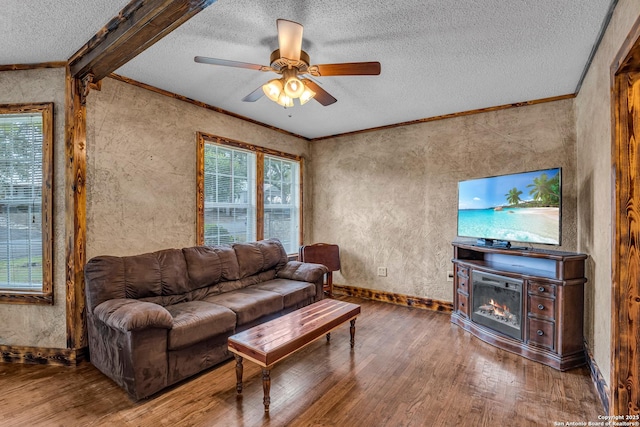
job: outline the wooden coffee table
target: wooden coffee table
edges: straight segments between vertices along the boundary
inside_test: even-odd
[[[270,398],[270,372],[274,364],[284,359],[324,335],[330,340],[330,332],[346,322],[350,321],[351,348],[354,346],[355,329],[355,321],[361,310],[359,305],[332,299],[325,299],[278,318],[229,337],[228,342],[228,348],[235,355],[237,383],[236,388],[238,394],[242,394],[243,358],[250,360],[262,367],[262,373],[264,396],[263,400],[265,412],[269,412]]]

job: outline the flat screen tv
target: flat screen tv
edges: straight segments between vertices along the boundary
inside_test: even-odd
[[[478,239],[478,244],[490,246],[501,245],[510,246],[510,242],[556,245],[561,245],[561,201],[562,197],[561,180],[561,168],[548,169],[460,181],[458,188],[458,236]]]

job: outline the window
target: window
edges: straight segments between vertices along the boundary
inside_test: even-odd
[[[0,302],[37,303],[53,304],[52,287],[52,183],[53,103],[42,104],[0,105]]]
[[[214,144],[204,144],[204,245],[210,245],[252,241],[256,235],[256,192],[255,187],[256,157],[254,153],[228,148]]]
[[[266,238],[276,237],[280,240],[289,253],[297,252],[300,245],[299,232],[299,217],[300,207],[299,198],[300,179],[299,162],[268,155],[264,155],[264,234]]]
[[[301,167],[302,159],[298,156],[280,152],[236,141],[199,133],[198,138],[198,176],[197,180],[198,202],[197,222],[198,244],[213,245],[252,241],[275,237],[280,240],[288,253],[297,253],[301,240]]]

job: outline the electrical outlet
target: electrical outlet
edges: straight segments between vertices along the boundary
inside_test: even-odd
[[[454,275],[453,271],[447,271],[447,281],[449,282],[453,282]]]
[[[377,270],[377,275],[381,277],[386,277],[387,275],[387,268],[385,267],[378,267]]]

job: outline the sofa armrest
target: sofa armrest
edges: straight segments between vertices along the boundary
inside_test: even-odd
[[[284,267],[277,272],[277,277],[287,279],[315,283],[322,280],[324,275],[328,272],[328,268],[321,264],[298,262],[300,261],[289,261]]]
[[[112,299],[100,303],[94,310],[94,315],[96,318],[112,328],[125,332],[150,328],[172,329],[173,325],[173,317],[165,308],[160,305],[148,302],[140,301],[133,299]]]

